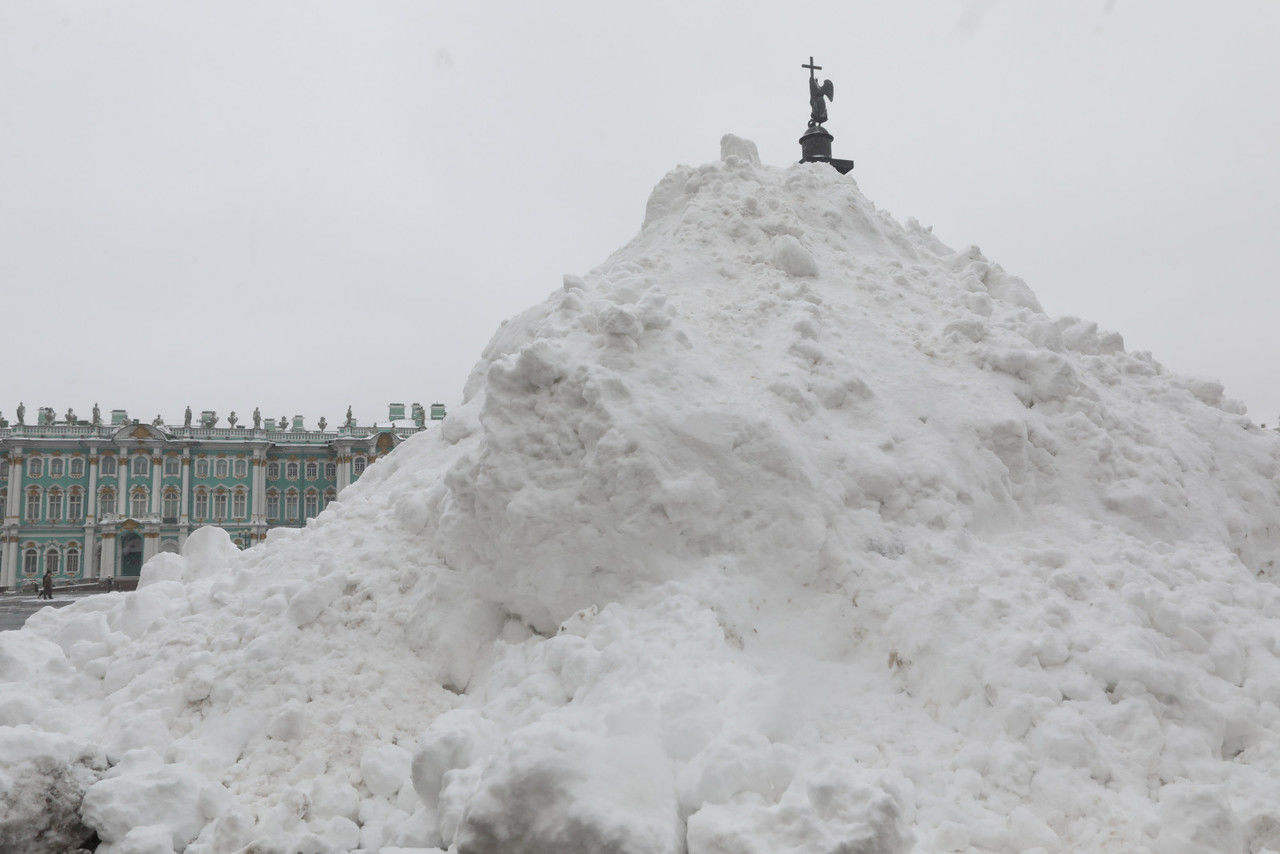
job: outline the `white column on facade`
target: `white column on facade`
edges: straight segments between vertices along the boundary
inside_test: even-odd
[[[17,570],[19,562],[20,546],[16,527],[7,534],[4,542],[3,565],[3,574],[0,578],[0,585],[8,589],[15,589],[17,582]]]
[[[102,550],[99,578],[116,577],[116,572],[115,558],[117,546],[117,536],[115,532],[107,532],[102,534]]]
[[[189,525],[189,505],[191,488],[190,483],[190,471],[191,461],[189,448],[182,451],[182,476],[179,515],[180,524],[184,526]]]
[[[5,523],[14,525],[18,524],[21,505],[22,480],[24,465],[24,459],[20,447],[14,447],[10,455],[9,480]]]
[[[97,508],[96,503],[99,457],[96,446],[90,445],[88,449],[88,478],[87,493],[84,500],[85,514],[84,537],[84,549],[82,553],[82,572],[85,578],[97,577],[102,568],[94,563],[96,539],[96,524]]]
[[[99,457],[96,447],[90,445],[88,458],[89,468],[89,477],[87,494],[85,498],[85,516],[87,524],[92,524],[96,521],[97,513],[96,499],[97,495],[97,485],[99,470]]]
[[[178,545],[180,550],[184,546],[189,530],[189,507],[191,487],[190,480],[190,472],[191,460],[189,447],[182,450],[182,473],[181,490],[179,500],[179,522]]]
[[[161,512],[161,479],[163,467],[163,459],[158,448],[151,457],[152,476],[151,499],[151,511],[152,515],[159,516]]]
[[[265,523],[265,504],[266,462],[265,449],[258,448],[254,450],[252,461],[252,469],[253,475],[251,489],[252,512],[251,517],[253,526],[259,526]]]
[[[117,514],[123,517],[128,515],[129,507],[127,495],[130,458],[123,448],[117,455],[117,481],[118,485],[116,507]]]
[[[22,502],[22,480],[24,460],[20,447],[14,446],[11,451],[6,505],[3,509],[5,538],[3,557],[3,563],[0,567],[0,585],[10,589],[16,588],[21,551],[18,535]]]
[[[143,534],[143,544],[142,565],[144,565],[158,552],[159,540],[159,533],[155,531],[148,531]]]

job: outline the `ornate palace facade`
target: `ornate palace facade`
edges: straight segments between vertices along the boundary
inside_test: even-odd
[[[301,527],[407,435],[428,429],[425,409],[414,404],[412,422],[384,427],[360,427],[350,418],[337,430],[305,429],[301,416],[245,426],[216,427],[216,414],[205,412],[196,426],[173,427],[129,420],[122,411],[112,412],[111,424],[101,424],[96,411],[92,421],[58,420],[52,411],[41,409],[37,425],[0,423],[0,506],[4,512],[0,554],[0,589],[9,589],[52,570],[57,581],[137,575],[143,563],[158,551],[179,551],[189,531],[205,524],[220,525],[242,549],[262,540],[271,527]],[[430,408],[431,421],[444,418],[444,407],[438,404]],[[392,416],[404,419],[403,406],[392,404]]]

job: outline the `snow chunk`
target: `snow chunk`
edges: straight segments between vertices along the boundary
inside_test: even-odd
[[[745,163],[758,166],[761,162],[756,144],[752,141],[730,134],[725,134],[720,140],[720,156],[722,161],[731,162],[730,158],[736,158]]]
[[[818,268],[814,257],[800,242],[797,238],[789,234],[779,236],[775,241],[772,259],[772,263],[790,276],[801,277],[812,277],[818,275]]]

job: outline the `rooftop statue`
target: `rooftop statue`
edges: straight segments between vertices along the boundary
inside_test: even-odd
[[[96,426],[101,424],[101,416],[99,406],[97,402],[95,402],[92,409],[92,424]]]
[[[828,120],[826,102],[834,99],[834,84],[828,79],[819,84],[814,72],[823,68],[815,64],[812,55],[809,62],[800,66],[810,71],[809,86],[810,104],[811,112],[807,129],[799,140],[802,150],[801,163],[821,162],[829,164],[842,174],[847,174],[854,166],[853,161],[833,157],[831,148],[833,137],[822,125]]]
[[[818,84],[814,71],[823,68],[814,64],[812,56],[809,63],[801,66],[810,70],[809,86],[811,114],[808,126],[812,127],[825,123],[828,119],[826,100],[834,101],[834,85],[830,79],[824,80],[822,84]]]
[[[192,412],[190,406],[188,405],[185,410],[184,417],[184,427],[189,428],[191,427],[192,417]]]
[[[18,425],[25,425],[25,407],[24,403],[20,401],[16,411],[16,420]]]
[[[260,429],[262,420],[261,417],[260,408],[255,406],[255,408],[252,415],[254,428],[256,430]]]

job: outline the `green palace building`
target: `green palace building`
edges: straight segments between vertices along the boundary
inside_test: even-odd
[[[179,550],[191,530],[206,524],[220,525],[242,549],[261,541],[271,527],[301,527],[408,435],[429,429],[428,422],[445,418],[444,405],[412,406],[407,419],[404,404],[391,404],[389,426],[359,426],[348,408],[346,422],[329,430],[323,417],[314,429],[306,426],[303,416],[262,421],[256,409],[251,424],[238,424],[234,411],[221,427],[216,412],[203,411],[194,425],[189,407],[182,427],[130,419],[124,410],[113,410],[105,422],[95,404],[92,419],[78,420],[70,410],[60,419],[52,409],[40,408],[33,424],[26,423],[25,408],[20,404],[16,424],[0,418],[0,505],[4,512],[0,558],[0,589],[9,589],[53,571],[56,582],[138,575],[143,562],[158,552]]]

